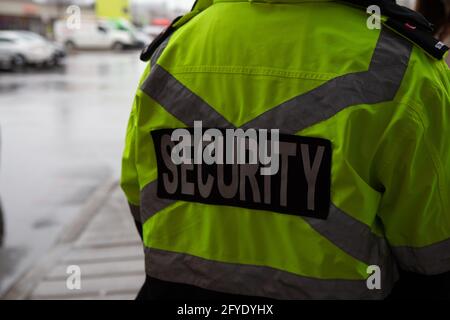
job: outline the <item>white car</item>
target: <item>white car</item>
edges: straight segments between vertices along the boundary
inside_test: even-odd
[[[42,36],[36,33],[28,31],[15,31],[18,35],[26,39],[39,42],[46,45],[52,52],[52,57],[50,61],[48,61],[49,64],[54,65],[58,65],[61,63],[62,59],[66,57],[66,53],[64,47],[58,43],[54,42],[48,40]]]
[[[0,70],[19,70],[25,67],[25,61],[22,57],[18,55],[12,50],[11,50],[7,47],[2,46],[2,44],[0,41]]]
[[[15,63],[22,64],[31,64],[42,65],[51,62],[53,57],[54,51],[48,44],[38,39],[32,39],[22,36],[20,31],[0,31],[0,45],[4,53],[7,52],[14,58]]]
[[[15,65],[14,62],[15,58],[14,53],[8,46],[3,44],[1,40],[0,41],[0,69],[4,69],[8,70],[13,69]]]
[[[55,21],[54,29],[57,42],[64,45],[68,50],[79,49],[106,49],[121,50],[128,47],[133,47],[136,45],[136,41],[130,32],[116,28],[109,23],[102,21],[93,20],[87,21],[82,21],[79,29],[75,28],[71,29],[66,26],[66,21]]]
[[[137,48],[141,49],[146,46],[152,42],[154,37],[151,37],[141,30],[137,29],[132,23],[125,19],[113,19],[105,22],[107,25],[117,30],[124,31],[128,32],[134,40],[133,48]]]
[[[147,35],[152,38],[155,38],[165,30],[165,28],[164,26],[154,25],[149,25],[144,27],[140,30],[143,32]]]

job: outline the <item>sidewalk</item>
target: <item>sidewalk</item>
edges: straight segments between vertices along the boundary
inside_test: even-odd
[[[64,231],[62,236],[54,248],[17,283],[13,287],[4,298],[9,299],[134,299],[142,284],[145,277],[142,245],[134,224],[125,199],[116,181],[111,181],[97,190],[93,195],[75,221]],[[66,272],[69,265],[78,265],[81,270],[81,290],[69,290],[66,286],[66,281],[69,276]]]

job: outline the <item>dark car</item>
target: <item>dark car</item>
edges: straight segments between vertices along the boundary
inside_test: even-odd
[[[1,202],[0,200],[0,247],[2,246],[4,238],[4,226],[3,213],[2,209]]]
[[[1,198],[0,200],[0,247],[2,246],[4,238],[4,223],[3,212],[1,202]],[[0,156],[1,154],[1,133],[0,135]]]

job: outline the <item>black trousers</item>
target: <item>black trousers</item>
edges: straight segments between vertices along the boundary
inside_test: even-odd
[[[175,300],[194,301],[271,301],[271,299],[257,297],[238,295],[228,294],[209,290],[189,285],[164,281],[147,276],[145,282],[135,300],[167,301]]]
[[[135,300],[164,300],[213,301],[271,301],[271,299],[258,297],[228,294],[212,291],[189,285],[164,281],[147,276],[145,282]],[[423,276],[411,273],[401,272],[400,280],[398,281],[393,290],[386,300],[411,299],[419,299],[423,300],[430,299],[443,299],[450,300],[450,273],[434,276]]]

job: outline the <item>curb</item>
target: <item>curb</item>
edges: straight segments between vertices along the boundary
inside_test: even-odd
[[[118,179],[108,179],[105,183],[101,185],[96,189],[92,195],[86,202],[80,212],[73,221],[65,226],[61,232],[61,234],[57,240],[55,244],[65,244],[72,243],[77,240],[84,230],[87,225],[101,208],[105,203],[115,188],[119,186]]]
[[[114,178],[110,178],[96,189],[90,198],[85,203],[82,208],[73,221],[69,223],[63,228],[54,245],[35,265],[30,267],[6,292],[0,299],[3,300],[22,300],[27,298],[30,293],[38,284],[59,258],[73,246],[73,244],[83,232],[87,225],[100,210],[114,190],[119,185],[118,180]]]

